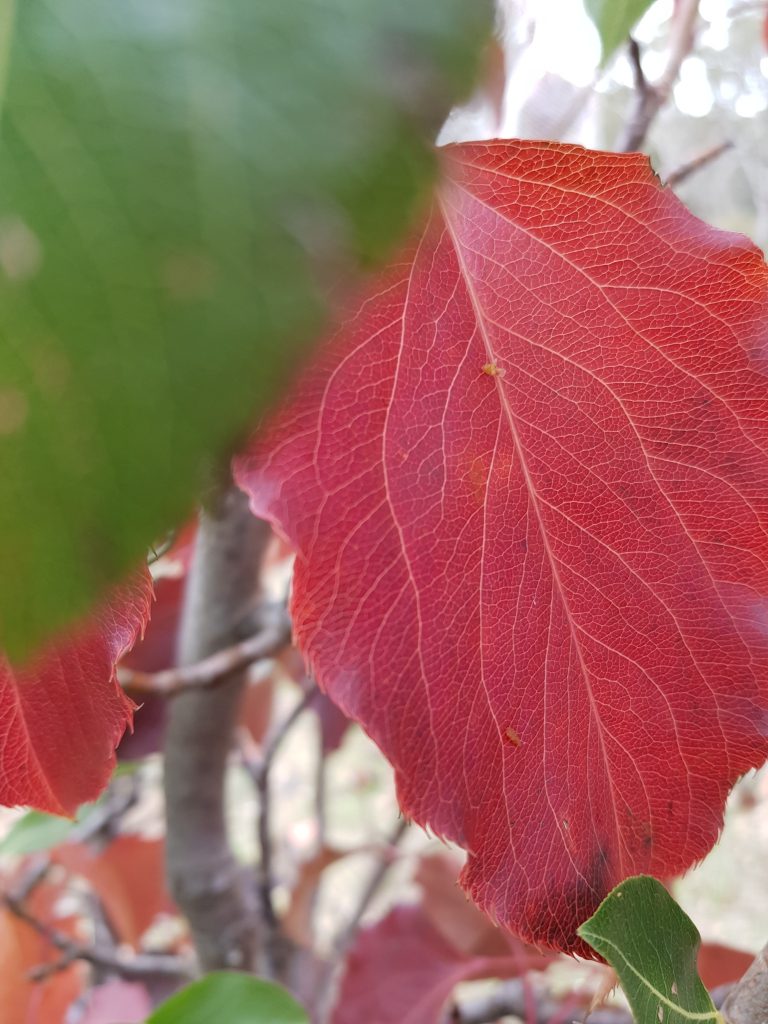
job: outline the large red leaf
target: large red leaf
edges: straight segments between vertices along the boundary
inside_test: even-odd
[[[538,944],[585,952],[574,931],[617,881],[637,871],[668,876],[704,856],[721,827],[723,801],[734,780],[768,753],[768,273],[759,253],[745,238],[715,231],[689,214],[638,155],[612,155],[549,142],[491,142],[446,148],[442,190],[418,240],[372,287],[297,386],[292,402],[235,468],[256,512],[273,520],[298,548],[293,606],[297,640],[323,687],[368,730],[395,766],[403,811],[470,852],[462,883],[489,914]]]
[[[96,797],[106,784],[115,763],[114,749],[132,716],[133,706],[116,681],[115,663],[134,642],[150,617],[151,583],[148,573],[140,573],[111,596],[88,621],[52,642],[24,667],[15,667],[0,657],[0,804],[26,804],[51,813],[72,814],[81,803]]]

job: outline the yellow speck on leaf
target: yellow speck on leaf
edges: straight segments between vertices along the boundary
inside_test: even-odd
[[[482,372],[487,375],[493,377],[503,377],[505,373],[503,369],[498,367],[496,363],[487,363],[482,366]]]

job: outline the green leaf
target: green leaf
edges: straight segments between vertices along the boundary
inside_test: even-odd
[[[11,20],[9,0],[0,0],[0,55],[9,54],[0,129],[0,647],[19,659],[47,633],[84,611],[105,587],[142,558],[150,542],[188,514],[203,481],[274,396],[324,322],[327,285],[384,254],[425,197],[433,167],[431,138],[458,91],[467,85],[488,24],[488,3],[462,0],[183,0],[23,0]]]
[[[90,802],[79,809],[75,820],[68,819],[35,811],[29,811],[16,821],[0,844],[0,854],[24,855],[49,850],[67,840],[74,829],[82,824],[96,805]]]
[[[598,30],[602,46],[602,65],[605,65],[617,49],[626,42],[633,27],[651,6],[653,0],[585,0],[586,10]]]
[[[245,974],[230,972],[215,972],[186,987],[168,1000],[148,1018],[146,1024],[210,1024],[214,1021],[221,1021],[227,1024],[308,1024],[308,1017],[299,1004],[281,987]]]
[[[614,968],[628,999],[637,1024],[687,1024],[706,1021],[723,1023],[697,973],[697,955],[701,938],[693,923],[659,882],[649,876],[637,876],[628,879],[613,889],[590,919],[578,928],[578,934]]]

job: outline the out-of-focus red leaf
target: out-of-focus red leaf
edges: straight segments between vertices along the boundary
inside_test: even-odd
[[[258,744],[264,739],[272,721],[275,683],[272,677],[261,681],[256,685],[248,686],[244,692],[240,710],[239,724],[245,729]]]
[[[132,648],[122,660],[121,666],[150,674],[175,667],[178,634],[188,571],[193,557],[197,525],[189,523],[177,536],[172,547],[162,558],[171,572],[159,576],[155,583],[155,600],[149,625],[142,640]],[[166,731],[168,697],[148,694],[143,696],[135,715],[133,732],[125,734],[118,749],[118,757],[124,760],[134,760],[162,750]],[[240,723],[257,742],[262,740],[271,721],[274,686],[271,679],[245,691],[241,708]],[[281,558],[285,559],[285,543],[281,541],[269,547],[279,549]]]
[[[85,622],[54,640],[24,666],[13,666],[0,656],[0,804],[26,804],[51,813],[72,815],[80,804],[95,798],[107,783],[115,763],[114,750],[132,716],[133,705],[116,681],[115,666],[123,654],[135,642],[149,619],[152,590],[149,574],[142,572],[120,588]]]
[[[169,576],[160,578],[154,583],[155,595],[151,619],[142,640],[131,649],[121,661],[121,665],[141,672],[156,672],[172,667],[175,662],[177,633],[186,576]],[[125,760],[139,759],[162,750],[167,714],[167,698],[151,695],[141,697],[141,703],[135,714],[133,731],[124,735],[118,748],[118,757]]]
[[[349,717],[324,693],[318,691],[311,706],[318,718],[320,730],[322,750],[325,755],[333,752],[339,748],[349,727],[352,723]]]
[[[176,536],[170,549],[163,555],[161,564],[165,571],[158,575],[154,583],[155,597],[151,619],[143,637],[123,658],[121,664],[128,668],[143,672],[158,672],[175,666],[178,628],[187,574],[193,554],[197,528],[196,520],[183,527]],[[133,731],[125,734],[118,748],[118,757],[124,760],[138,759],[162,750],[165,734],[167,714],[167,698],[150,695],[142,696],[140,705],[135,714]]]
[[[91,992],[85,1016],[81,1020],[81,1024],[142,1024],[153,1010],[146,986],[140,983],[131,983],[120,980],[113,980],[97,987]]]
[[[143,638],[128,651],[120,663],[126,667],[141,672],[156,672],[172,667],[174,663],[178,623],[185,582],[185,576],[160,577],[155,583],[151,619],[145,631]]]
[[[297,879],[292,889],[289,906],[282,919],[282,927],[286,935],[301,946],[311,947],[312,941],[311,916],[313,898],[325,869],[345,856],[345,852],[325,846],[301,865]]]
[[[297,641],[319,682],[373,737],[394,764],[403,812],[469,851],[462,883],[488,913],[535,943],[590,954],[574,933],[615,883],[638,871],[668,877],[705,855],[719,833],[724,799],[736,778],[768,754],[768,273],[760,253],[745,238],[713,230],[690,214],[637,154],[615,155],[546,142],[487,142],[444,149],[444,182],[420,236],[370,288],[297,384],[293,398],[235,466],[256,512],[271,519],[297,547],[293,612]]]
[[[420,906],[426,918],[452,947],[466,956],[505,957],[521,957],[528,969],[545,969],[552,960],[554,954],[544,954],[527,947],[507,931],[496,927],[469,899],[456,882],[459,866],[456,857],[438,853],[420,858],[414,877],[423,894]]]
[[[363,1021],[379,1024],[440,1024],[444,1019],[444,1008],[456,985],[463,981],[489,977],[514,977],[530,967],[525,957],[494,957],[468,956],[452,947],[429,920],[419,906],[401,906],[394,909],[378,923],[360,932],[355,945],[349,955],[331,1024],[358,1024]]]
[[[698,971],[704,985],[711,990],[721,985],[738,981],[751,965],[754,959],[754,954],[713,942],[703,942],[699,950],[698,959]]]
[[[172,912],[173,905],[165,887],[164,856],[164,842],[146,839],[136,835],[120,835],[102,850],[83,844],[64,844],[53,851],[53,858],[71,873],[84,877],[98,894],[111,924],[121,941],[137,946],[141,937],[161,912]]]
[[[5,1024],[64,1024],[65,1016],[72,1003],[79,997],[84,987],[84,972],[82,964],[73,964],[40,982],[29,980],[28,973],[34,968],[57,961],[62,955],[29,925],[23,922],[4,907],[0,907],[0,1019]],[[27,902],[28,909],[36,918],[54,926],[59,931],[72,935],[72,922],[53,918],[54,906],[61,892],[60,887],[41,883]]]

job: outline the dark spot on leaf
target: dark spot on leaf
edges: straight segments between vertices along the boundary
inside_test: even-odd
[[[574,934],[564,936],[561,921],[565,919],[583,922],[592,915],[612,886],[608,868],[609,855],[602,844],[593,855],[587,872],[579,877],[569,889],[553,891],[552,896],[558,906],[564,909],[562,914],[552,913],[552,907],[546,902],[529,903],[526,907],[527,924],[531,927],[532,933],[542,937],[542,944],[555,948],[568,948],[592,959],[596,959],[596,954]]]

